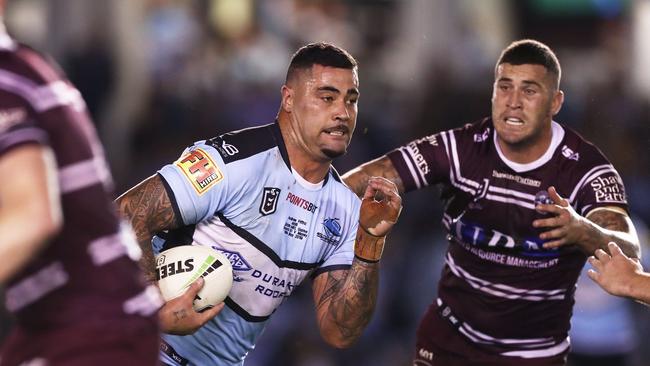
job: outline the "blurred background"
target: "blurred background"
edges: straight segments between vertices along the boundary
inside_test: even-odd
[[[650,27],[650,0],[185,0],[10,0],[5,18],[10,33],[19,40],[52,55],[83,94],[107,151],[119,194],[178,157],[187,144],[232,130],[272,122],[278,110],[281,87],[291,54],[306,42],[330,41],[348,50],[360,63],[361,94],[357,128],[349,153],[334,163],[340,173],[418,137],[489,116],[494,64],[502,48],[517,38],[537,38],[555,49],[563,68],[564,107],[556,118],[598,145],[620,171],[626,185],[631,207],[644,244],[650,243],[644,224],[650,222]],[[246,366],[409,365],[414,351],[414,333],[421,315],[434,297],[446,246],[440,225],[441,209],[436,188],[406,195],[400,225],[392,232],[382,263],[380,298],[373,320],[359,343],[348,351],[328,348],[318,335],[308,280],[275,314],[256,349],[249,356]],[[575,356],[572,365],[650,365],[650,351],[640,343],[650,335],[650,308],[606,295],[587,280],[579,285],[572,334]],[[11,322],[0,315],[0,339]]]

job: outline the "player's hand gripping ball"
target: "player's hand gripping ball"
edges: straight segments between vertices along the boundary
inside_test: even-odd
[[[192,283],[200,277],[204,278],[203,288],[199,291],[193,303],[194,309],[199,312],[212,307],[222,302],[228,294],[232,286],[233,278],[232,267],[228,259],[221,253],[211,248],[198,245],[183,245],[166,250],[156,257],[156,276],[163,299],[168,301],[182,295]]]

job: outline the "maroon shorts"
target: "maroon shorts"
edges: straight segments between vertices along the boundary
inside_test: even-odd
[[[527,358],[503,356],[489,352],[476,346],[468,340],[452,326],[448,320],[442,318],[438,313],[438,306],[434,302],[429,308],[421,321],[417,331],[417,335],[415,355],[413,366],[537,366],[565,366],[568,350],[556,356],[541,358]]]
[[[16,366],[24,363],[28,365],[67,366],[105,366],[124,365],[143,366],[158,365],[159,336],[157,323],[155,318],[143,318],[134,316],[129,318],[122,318],[113,322],[106,322],[91,324],[78,324],[65,328],[35,332],[16,327],[2,346],[0,353],[0,366]]]

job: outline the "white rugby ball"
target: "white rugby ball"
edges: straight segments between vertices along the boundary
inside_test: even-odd
[[[198,293],[193,303],[194,308],[198,313],[222,302],[226,297],[231,289],[233,280],[232,267],[228,259],[221,253],[211,248],[198,245],[182,245],[167,250],[159,254],[156,258],[156,276],[163,299],[169,301],[183,294],[191,284],[200,277],[204,277],[204,286]]]

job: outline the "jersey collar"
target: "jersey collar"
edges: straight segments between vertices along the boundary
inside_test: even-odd
[[[504,155],[498,144],[496,130],[493,135],[493,141],[497,152],[502,161],[515,172],[520,173],[533,170],[545,164],[550,161],[564,137],[565,133],[564,129],[556,122],[552,120],[551,128],[552,126],[552,137],[551,142],[546,152],[541,157],[534,161],[529,163],[523,164],[511,161]]]
[[[278,121],[276,119],[275,122],[270,125],[271,132],[282,157],[287,167],[290,171],[292,170],[287,150],[280,130]]]

